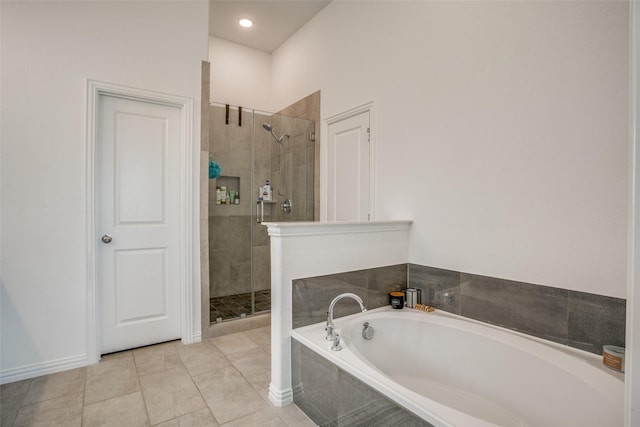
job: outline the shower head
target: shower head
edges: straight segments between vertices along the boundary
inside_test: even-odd
[[[289,137],[289,135],[287,134],[283,134],[279,139],[275,134],[271,125],[266,123],[262,123],[264,124],[262,125],[265,130],[269,131],[274,138],[278,144],[282,144],[282,142],[285,137]]]

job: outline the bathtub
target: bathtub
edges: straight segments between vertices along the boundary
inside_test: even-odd
[[[604,367],[600,356],[523,334],[440,311],[428,313],[407,308],[400,310],[384,307],[363,313],[336,319],[335,326],[342,339],[342,351],[331,351],[325,336],[325,322],[294,329],[291,334],[293,338],[400,405],[435,426],[479,427],[484,426],[557,426],[568,427],[623,426],[623,375]],[[362,339],[363,322],[368,322],[376,330],[372,340]]]

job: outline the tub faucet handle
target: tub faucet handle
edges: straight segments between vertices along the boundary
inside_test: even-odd
[[[342,347],[340,343],[340,335],[335,333],[331,348],[332,351],[338,351],[342,350]]]
[[[334,326],[332,321],[331,320],[328,311],[327,316],[327,324],[325,328],[326,332],[326,340],[329,341],[333,341],[335,338]]]

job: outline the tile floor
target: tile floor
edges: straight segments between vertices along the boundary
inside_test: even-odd
[[[252,312],[252,293],[241,293],[232,295],[210,298],[210,322],[216,322],[217,319],[226,320],[241,317],[243,314],[249,316]],[[271,309],[270,289],[255,292],[254,296],[255,308],[256,313],[267,311]]]
[[[215,338],[187,346],[175,341],[104,356],[98,364],[31,379],[5,384],[0,387],[0,406],[1,426],[48,426],[81,427],[101,426],[134,427],[138,426],[191,427],[305,427],[314,425],[295,404],[280,408],[272,406],[267,396],[270,379],[270,329],[269,326]]]

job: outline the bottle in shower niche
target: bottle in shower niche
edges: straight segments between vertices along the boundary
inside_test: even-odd
[[[272,199],[272,190],[270,185],[270,181],[267,179],[264,187],[263,188],[262,196],[264,201],[271,201]]]
[[[239,196],[239,192],[236,191],[233,203],[236,205],[239,205],[240,201]]]
[[[221,193],[221,197],[220,198],[221,204],[227,204],[227,190],[226,186],[221,186],[220,193]]]
[[[221,203],[221,190],[220,186],[217,186],[216,189],[216,205],[220,205]]]

